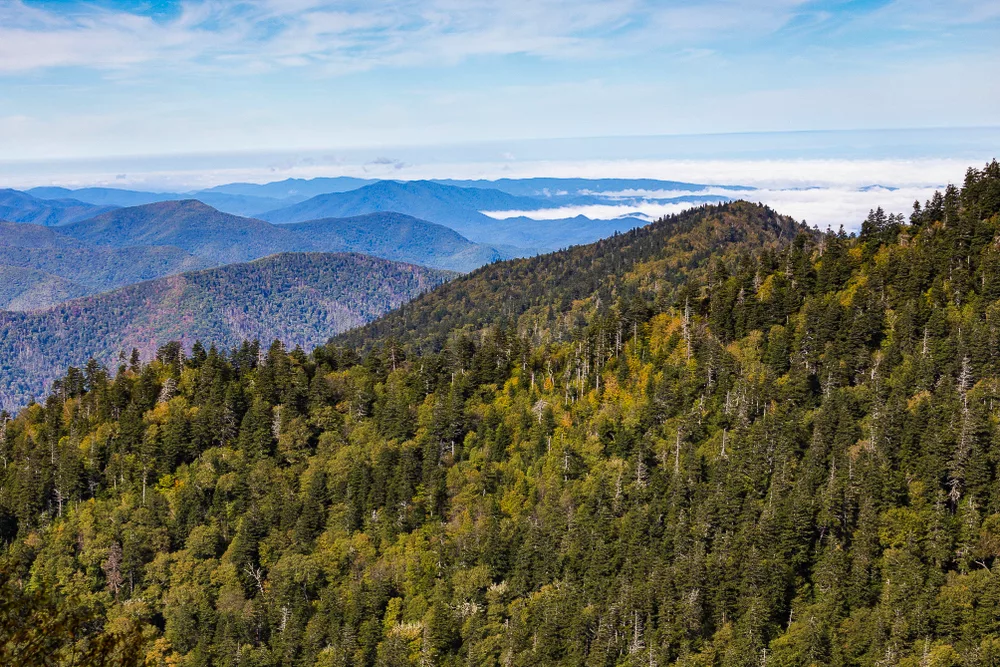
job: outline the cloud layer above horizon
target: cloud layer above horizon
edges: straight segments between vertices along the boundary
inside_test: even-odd
[[[1000,125],[1000,83],[994,73],[1000,50],[1000,5],[991,0],[854,0],[669,1],[647,0],[404,0],[346,1],[296,0],[89,2],[0,0],[0,132],[7,160],[196,152],[419,144],[530,138],[809,129]]]

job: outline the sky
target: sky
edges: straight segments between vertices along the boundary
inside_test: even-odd
[[[1000,126],[1000,4],[994,0],[758,0],[347,0],[145,1],[91,0],[87,2],[0,0],[0,158],[7,162],[130,156],[392,147],[561,138],[745,133],[754,132]]]

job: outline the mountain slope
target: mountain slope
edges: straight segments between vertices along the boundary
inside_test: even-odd
[[[83,365],[91,356],[110,365],[119,351],[137,348],[147,357],[169,340],[182,340],[187,346],[199,339],[225,347],[237,346],[244,340],[281,340],[287,345],[312,347],[333,334],[364,323],[450,278],[451,273],[354,254],[321,254],[302,253],[277,255],[245,264],[237,264],[145,282],[105,294],[78,299],[48,310],[25,313],[0,313],[0,410],[20,405],[31,395],[40,395],[65,365]]]
[[[214,262],[191,254],[173,246],[136,246],[123,249],[91,246],[80,240],[64,235],[52,228],[26,223],[0,222],[0,265],[6,266],[5,285],[0,285],[0,310],[27,310],[47,307],[70,299],[172,274],[215,266]]]
[[[35,269],[5,264],[5,259],[0,251],[0,310],[28,310],[40,308],[86,295],[92,292],[86,287],[59,276]]]
[[[357,331],[348,332],[339,337],[337,342],[361,348],[387,338],[429,349],[439,349],[456,330],[476,330],[499,323],[513,323],[526,312],[542,310],[554,317],[583,299],[598,298],[609,306],[618,296],[618,283],[638,265],[668,258],[658,269],[662,285],[680,283],[689,271],[699,267],[720,249],[770,249],[781,243],[789,243],[803,227],[763,206],[740,202],[716,206],[703,206],[592,244],[545,255],[490,265],[456,280]]]
[[[0,220],[0,248],[9,247],[36,248],[83,248],[86,244],[78,240],[60,233],[52,228],[28,223],[4,222]]]
[[[271,254],[299,248],[301,241],[289,232],[259,220],[223,213],[197,200],[164,201],[163,202],[115,210],[59,229],[63,233],[95,245],[118,247],[141,245],[172,245],[219,263],[247,261]]]
[[[86,291],[74,295],[92,294],[143,281],[183,272],[209,268],[217,263],[171,246],[136,246],[125,248],[92,247],[60,248],[0,247],[0,264],[34,270],[61,277],[74,283]],[[65,299],[40,303],[38,307],[53,305]]]
[[[346,192],[323,194],[294,205],[263,214],[261,218],[278,224],[330,217],[349,217],[383,211],[394,211],[450,227],[467,236],[469,231],[476,231],[483,225],[489,225],[493,219],[478,213],[482,210],[503,210],[532,209],[544,206],[537,200],[517,197],[495,190],[448,186],[426,181],[379,181],[379,182]]]
[[[506,258],[505,254],[493,248],[474,243],[447,227],[394,212],[379,212],[348,218],[331,218],[288,224],[282,226],[326,252],[349,251],[372,255],[388,259],[459,271],[469,271],[494,261]]]
[[[8,189],[0,189],[0,220],[12,222],[24,222],[47,226],[58,226],[86,219],[111,209],[107,206],[97,206],[70,199],[46,200],[37,198],[20,191]]]
[[[95,245],[123,248],[138,245],[165,245],[176,246],[196,255],[218,263],[250,260],[280,252],[359,252],[389,259],[411,262],[433,267],[467,271],[507,255],[491,247],[479,246],[446,227],[394,213],[380,213],[344,219],[324,219],[289,225],[275,225],[256,219],[224,214],[197,200],[163,202],[116,210],[83,222],[60,228],[63,233]]]

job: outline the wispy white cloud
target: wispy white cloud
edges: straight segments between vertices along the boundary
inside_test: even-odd
[[[779,212],[823,229],[830,227],[835,229],[842,225],[849,231],[856,231],[870,210],[879,207],[891,212],[908,214],[915,200],[924,202],[934,194],[935,187],[874,188],[856,189],[842,187],[819,186],[803,189],[789,189],[771,188],[735,193],[731,191],[724,193],[730,199],[743,199],[768,205]],[[560,207],[562,208],[519,211],[484,211],[487,215],[499,219],[526,217],[542,221],[569,218],[581,215],[594,219],[613,219],[625,216],[637,215],[646,219],[652,219],[690,209],[694,204],[682,202],[668,202],[646,200],[633,203]],[[720,189],[709,189],[688,194],[725,196]]]
[[[714,53],[712,46],[766,37],[807,17],[812,23],[826,25],[832,13],[815,10],[807,0],[698,0],[694,2],[647,0],[405,0],[302,0],[188,1],[179,3],[175,13],[158,17],[70,2],[41,6],[29,5],[20,0],[0,0],[0,72],[22,72],[42,68],[80,66],[107,70],[175,64],[253,72],[269,69],[312,67],[318,73],[344,73],[383,65],[400,66],[455,63],[476,56],[523,54],[554,59],[592,59],[672,48],[681,56]],[[1000,15],[995,2],[960,0],[961,8],[923,0],[898,0],[877,11],[883,27],[916,29],[991,21]],[[865,21],[865,14],[839,13],[840,21]]]
[[[612,34],[633,27],[635,13],[645,11],[637,0],[579,0],[517,0],[506,3],[396,0],[369,3],[253,0],[237,3],[212,0],[182,3],[177,16],[162,19],[88,6],[50,11],[15,0],[0,2],[0,71],[13,72],[60,66],[79,66],[116,70],[140,63],[155,65],[184,62],[194,65],[239,68],[254,72],[264,68],[315,66],[321,71],[343,72],[383,65],[412,65],[455,62],[476,55],[528,54],[549,57],[578,57],[600,53]]]

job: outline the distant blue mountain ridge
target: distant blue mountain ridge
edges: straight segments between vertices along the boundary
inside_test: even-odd
[[[113,207],[96,205],[75,199],[62,198],[58,199],[41,199],[20,191],[9,189],[0,190],[0,221],[38,224],[45,226],[53,226],[66,224],[89,218],[108,210]]]
[[[49,186],[26,191],[0,190],[0,274],[6,287],[0,294],[0,310],[28,310],[138,282],[196,269],[252,260],[281,252],[354,252],[436,268],[469,271],[498,260],[534,254],[586,243],[648,223],[654,215],[614,213],[649,200],[620,194],[632,190],[686,193],[660,202],[696,205],[728,198],[702,193],[705,186],[666,181],[607,179],[504,179],[487,188],[488,181],[373,181],[343,177],[326,179],[289,179],[267,184],[234,183],[192,193],[156,192],[104,187],[73,189]],[[576,213],[592,206],[607,205],[610,219],[593,219]]]
[[[528,210],[560,206],[579,206],[650,199],[646,197],[609,197],[611,193],[634,191],[674,191],[695,193],[710,187],[731,191],[736,196],[753,188],[735,185],[718,186],[652,179],[598,179],[542,178],[483,180],[437,179],[422,181],[373,180],[348,177],[291,179],[262,184],[231,183],[201,190],[180,192],[144,191],[103,187],[92,187],[73,190],[61,187],[38,187],[25,191],[30,195],[46,200],[71,198],[86,203],[105,206],[134,206],[159,201],[195,198],[225,212],[246,216],[261,215],[322,195],[349,192],[380,183],[423,183],[467,189],[495,191],[523,199],[519,202],[490,200],[489,195],[479,210],[511,210],[518,207]],[[503,208],[490,208],[486,206],[507,206]]]
[[[7,208],[17,214],[6,218],[55,226],[78,222],[119,207],[133,207],[165,201],[197,200],[225,213],[281,225],[320,219],[349,218],[375,213],[397,212],[452,229],[474,242],[504,249],[501,254],[526,255],[591,241],[649,221],[650,215],[608,215],[609,219],[595,219],[577,215],[579,207],[609,205],[623,210],[651,200],[644,196],[622,196],[626,191],[688,193],[666,199],[655,199],[659,203],[699,204],[729,200],[728,196],[702,194],[707,185],[654,179],[589,179],[545,178],[485,180],[457,180],[377,181],[348,177],[331,178],[291,179],[262,184],[232,183],[194,192],[149,192],[102,187],[83,188],[39,187],[20,194],[22,201]],[[530,212],[566,208],[567,215],[554,220],[535,220]],[[736,196],[753,188],[725,186],[724,190]],[[508,211],[518,215],[501,220],[486,213]],[[22,199],[33,195],[35,201]]]
[[[259,212],[288,205],[299,200],[292,198],[281,198],[256,195],[233,194],[221,191],[207,190],[194,193],[150,192],[111,188],[94,187],[75,190],[59,187],[38,187],[25,191],[29,195],[46,200],[55,200],[71,198],[82,202],[100,206],[119,207],[138,206],[163,201],[174,201],[194,198],[222,211],[237,215],[251,216]]]
[[[470,271],[488,263],[524,254],[523,250],[475,243],[447,227],[393,212],[380,212],[355,217],[314,220],[278,226],[262,220],[223,213],[197,200],[167,200],[131,207],[115,208],[85,220],[59,225],[44,226],[25,222],[0,222],[0,310],[30,310],[51,306],[66,300],[187,271],[253,260],[280,253],[351,252],[428,267]],[[37,208],[29,194],[17,200]]]

